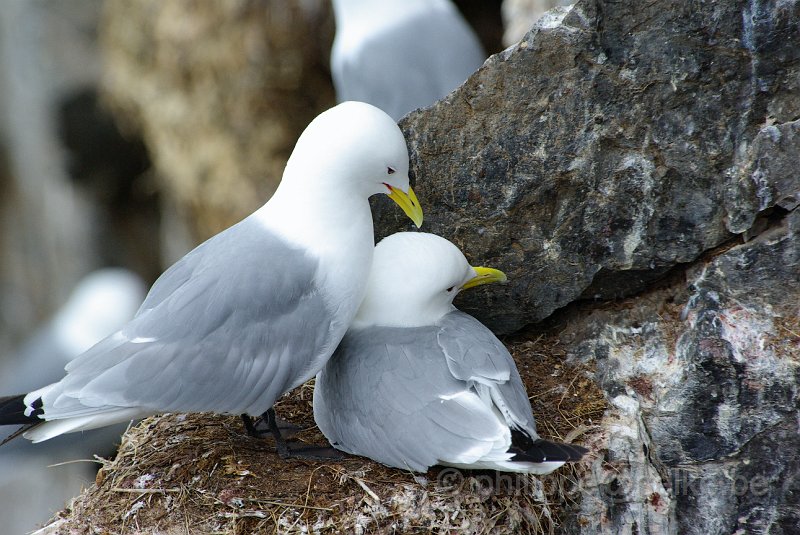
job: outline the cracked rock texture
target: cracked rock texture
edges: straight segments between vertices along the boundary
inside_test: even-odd
[[[580,513],[575,517],[576,530],[585,533],[678,533],[687,534],[758,533],[791,534],[800,528],[800,318],[800,211],[796,210],[775,221],[755,239],[698,261],[663,289],[654,290],[610,308],[597,307],[588,314],[571,314],[561,340],[569,349],[569,358],[596,362],[598,382],[610,402],[595,451],[607,448],[605,456],[596,458],[582,482]],[[599,527],[587,521],[599,517]]]
[[[800,3],[788,1],[745,4],[732,1],[703,3],[663,0],[654,2],[579,2],[571,8],[549,13],[518,44],[494,56],[458,90],[434,106],[408,115],[400,122],[408,138],[417,191],[425,209],[427,231],[441,234],[459,244],[469,257],[507,270],[511,282],[502,291],[484,290],[465,295],[460,305],[500,332],[509,332],[549,316],[553,311],[579,298],[608,299],[635,294],[677,265],[694,261],[704,252],[752,228],[759,214],[775,206],[796,206],[800,177],[797,173],[800,78]],[[376,202],[379,233],[386,235],[405,224],[387,202]]]

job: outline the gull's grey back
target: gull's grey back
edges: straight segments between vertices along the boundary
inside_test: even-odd
[[[167,270],[154,285],[137,315],[119,334],[108,338],[70,364],[60,392],[78,394],[92,406],[152,407],[159,411],[206,411],[259,414],[269,408],[278,396],[314,373],[312,365],[320,349],[329,345],[331,336],[331,317],[318,288],[313,284],[318,262],[305,251],[291,246],[279,237],[267,231],[251,217],[208,240]],[[63,406],[51,410],[52,418],[76,409],[87,413],[87,408]]]
[[[368,456],[387,465],[420,471],[447,459],[458,458],[461,452],[480,447],[496,439],[499,422],[490,411],[477,411],[458,402],[458,395],[469,389],[469,377],[508,377],[507,384],[498,386],[508,407],[523,429],[535,436],[533,418],[524,387],[506,349],[498,350],[491,332],[469,315],[457,311],[447,315],[435,326],[411,328],[372,327],[352,330],[347,333],[334,354],[317,377],[314,398],[314,415],[319,428],[331,442],[344,451]],[[488,344],[482,331],[488,332],[491,339]],[[453,335],[462,338],[457,344],[453,339]],[[476,337],[474,322],[480,326]]]

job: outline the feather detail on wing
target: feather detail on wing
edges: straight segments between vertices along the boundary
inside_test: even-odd
[[[133,407],[144,413],[172,411],[191,412],[206,411],[259,414],[268,409],[282,393],[314,375],[312,363],[320,359],[319,348],[330,346],[332,317],[314,280],[319,263],[305,251],[293,247],[249,218],[200,245],[168,270],[155,283],[135,318],[126,326],[68,364],[66,378],[29,396],[27,402],[42,397],[46,419],[85,418]]]
[[[490,330],[470,315],[459,311],[454,311],[443,317],[439,322],[440,330],[437,336],[438,343],[447,358],[447,365],[455,378],[472,383],[485,402],[489,400],[501,413],[509,426],[522,430],[532,437],[537,436],[528,396],[512,357],[506,348]]]
[[[489,330],[465,313],[454,312],[447,315],[436,326],[409,328],[372,327],[350,330],[330,360],[317,377],[314,399],[315,419],[320,429],[335,447],[350,453],[367,456],[389,466],[424,471],[434,464],[534,473],[548,473],[568,461],[580,458],[583,448],[544,441],[538,437],[527,395],[511,355]]]
[[[314,400],[315,418],[320,428],[334,446],[351,453],[368,456],[390,466],[420,471],[445,461],[471,463],[496,451],[505,452],[511,444],[510,431],[467,383],[452,376],[436,340],[437,326],[411,329],[371,328],[348,333],[331,359],[318,377]],[[507,454],[500,454],[505,460],[511,457]]]

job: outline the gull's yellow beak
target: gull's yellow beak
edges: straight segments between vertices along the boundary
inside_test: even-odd
[[[501,271],[493,268],[483,267],[473,267],[477,275],[465,283],[462,287],[462,289],[468,289],[477,286],[497,282],[504,283],[508,280],[506,275]]]
[[[388,195],[404,212],[415,224],[419,229],[423,222],[423,213],[418,200],[412,188],[409,186],[407,194],[402,191],[387,184],[390,191]]]

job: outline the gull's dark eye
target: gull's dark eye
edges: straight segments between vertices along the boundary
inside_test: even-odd
[[[395,169],[391,167],[387,167],[387,174],[389,174],[390,175],[395,173],[396,171]]]
[[[452,292],[454,288],[454,286],[450,286],[452,287],[447,288],[447,292]]]

